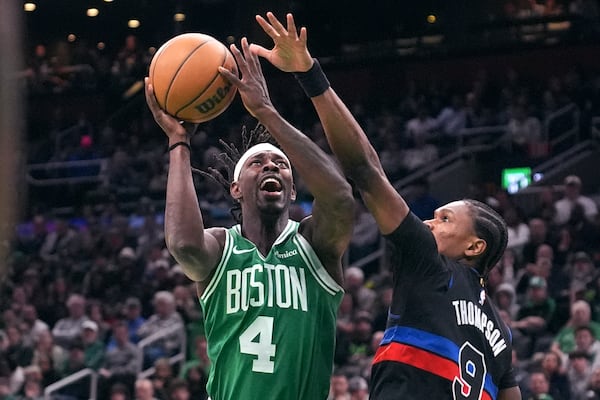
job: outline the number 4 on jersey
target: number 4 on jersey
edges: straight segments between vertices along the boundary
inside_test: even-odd
[[[275,356],[276,349],[276,345],[272,343],[273,331],[273,317],[260,316],[239,336],[240,350],[241,353],[258,356],[253,362],[252,372],[274,373],[274,361],[270,359]]]

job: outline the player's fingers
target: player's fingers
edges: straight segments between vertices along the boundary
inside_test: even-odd
[[[257,55],[251,52],[250,50],[250,46],[247,40],[248,39],[244,37],[241,41],[244,56],[249,67],[254,71],[255,71],[259,68],[258,59]]]
[[[297,30],[293,16],[290,12],[286,15],[287,23],[287,28],[288,34],[297,36]]]
[[[258,63],[258,57],[250,51],[250,46],[246,37],[241,38],[241,44],[244,58],[246,63],[247,69],[247,73],[255,75],[260,67]]]
[[[230,47],[231,52],[233,55],[237,63],[239,69],[243,76],[245,71],[247,71],[247,66],[245,58],[235,44],[231,44]]]
[[[222,74],[225,78],[231,82],[234,86],[239,87],[241,83],[240,79],[228,69],[221,66],[218,67],[218,72]]]
[[[256,15],[256,19],[260,26],[262,27],[266,34],[274,40],[278,37],[279,37],[279,35],[269,22],[266,21],[262,16],[258,15]]]
[[[306,47],[307,39],[307,29],[306,27],[302,27],[300,30],[300,34],[299,39]]]
[[[150,109],[153,114],[157,114],[155,113],[160,110],[155,96],[153,88],[150,82],[148,77],[145,77],[144,81],[145,83],[145,95],[146,101]]]
[[[271,51],[267,49],[260,45],[252,43],[250,46],[250,51],[255,54],[266,59],[269,59],[271,52]]]
[[[283,35],[287,34],[287,30],[286,29],[275,16],[272,12],[267,12],[267,17],[272,26],[279,35]]]

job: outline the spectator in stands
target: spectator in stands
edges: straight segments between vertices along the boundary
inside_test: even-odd
[[[562,266],[554,262],[554,251],[551,246],[544,244],[538,247],[536,254],[535,262],[527,264],[524,269],[520,270],[517,275],[518,279],[516,289],[518,294],[522,294],[528,287],[530,279],[535,276],[543,277],[548,285],[547,289],[550,296],[556,300],[563,300],[568,294],[569,277],[566,275]]]
[[[177,328],[184,329],[184,323],[182,317],[176,310],[176,306],[174,297],[172,293],[165,291],[159,291],[154,296],[153,302],[154,312],[140,327],[137,332],[140,338],[145,338],[150,336],[155,333],[160,332],[168,328]],[[144,365],[152,365],[159,357],[169,357],[173,355],[181,348],[180,333],[176,330],[144,348]]]
[[[85,355],[83,342],[79,339],[71,342],[67,359],[62,369],[63,374],[63,378],[75,373],[85,368]],[[79,399],[87,398],[89,396],[90,384],[89,378],[81,379],[62,388],[58,391],[61,395],[73,397]]]
[[[435,119],[431,116],[429,108],[422,100],[418,105],[416,111],[416,115],[412,118],[408,120],[405,126],[405,134],[410,144],[413,143],[417,138],[421,138],[425,141],[432,136],[432,132],[435,128],[436,124]]]
[[[129,340],[129,333],[126,321],[117,321],[113,327],[113,335],[115,342],[115,346],[106,351],[99,374],[106,381],[100,385],[109,388],[115,383],[125,384],[131,393],[133,391],[135,379],[142,365],[142,350]]]
[[[529,104],[515,104],[512,109],[512,113],[507,125],[507,137],[510,142],[513,152],[525,159],[528,157],[529,150],[529,146],[537,142],[541,139],[542,127],[540,120],[536,116],[531,113]]]
[[[533,218],[541,218],[549,225],[553,224],[553,222],[556,212],[554,202],[555,204],[555,194],[554,190],[552,186],[546,186],[542,187],[535,201],[534,209],[530,215]]]
[[[182,377],[187,383],[191,398],[194,399],[205,400],[209,397],[206,390],[206,386],[208,379],[208,372],[204,371],[199,365],[189,369],[186,374]]]
[[[182,317],[185,324],[187,325],[191,323],[201,323],[202,315],[202,311],[196,296],[196,291],[195,286],[188,283],[187,285],[178,285],[173,288],[173,293],[176,305],[176,310]],[[182,268],[178,265],[176,265],[170,270],[172,278],[180,273],[185,279],[189,279],[183,274]],[[174,270],[176,269],[182,271],[175,273]]]
[[[600,224],[589,220],[585,216],[583,206],[580,204],[576,204],[573,208],[569,221],[562,228],[568,232],[569,241],[568,244],[568,250],[572,252],[577,251],[585,251],[594,254],[600,254]]]
[[[598,208],[595,202],[589,197],[581,194],[582,182],[580,178],[576,175],[570,175],[564,178],[564,197],[558,200],[554,203],[555,211],[554,223],[558,225],[563,225],[569,222],[573,210],[576,204],[578,204],[582,207],[585,218],[589,221],[594,221],[598,213]]]
[[[576,329],[574,334],[575,338],[575,351],[581,351],[586,353],[592,369],[600,365],[600,341],[594,337],[594,333],[589,326],[581,326]]]
[[[165,259],[157,261],[151,276],[145,275],[143,282],[143,291],[144,293],[141,298],[146,299],[152,298],[155,293],[163,291],[171,292],[174,287],[172,276],[170,274],[170,262]]]
[[[85,313],[86,298],[79,294],[71,294],[66,303],[68,311],[68,316],[57,321],[52,330],[52,335],[56,343],[64,348],[68,349],[75,340],[78,340],[81,334],[83,323],[89,320],[89,318]]]
[[[23,387],[22,394],[19,398],[19,400],[43,400],[44,398],[43,393],[43,389],[39,380],[35,379],[26,379]]]
[[[535,261],[537,249],[540,245],[545,244],[553,246],[555,243],[550,236],[547,222],[542,218],[535,217],[528,220],[529,235],[528,241],[524,244],[522,252],[522,259],[523,263],[531,263]]]
[[[551,342],[552,334],[549,328],[553,320],[556,307],[555,301],[548,296],[546,279],[539,276],[535,276],[530,279],[525,302],[520,309],[517,315],[516,321],[513,322],[513,327],[518,329],[531,340],[530,355],[538,351],[544,351]]]
[[[176,378],[169,384],[168,391],[169,395],[168,400],[187,400],[191,398],[191,395],[188,384],[185,380]]]
[[[353,297],[353,302],[356,310],[371,311],[377,296],[373,290],[365,286],[365,278],[363,270],[357,267],[349,267],[345,272],[345,291]]]
[[[565,266],[570,280],[570,290],[575,296],[579,291],[584,292],[583,296],[586,301],[589,296],[585,293],[590,289],[592,290],[595,283],[594,281],[597,277],[596,269],[592,260],[586,252],[578,251],[570,257],[570,262]]]
[[[358,311],[354,320],[354,330],[350,337],[349,344],[349,358],[344,369],[346,373],[350,372],[351,375],[357,375],[370,366],[371,347],[372,341],[373,329],[372,325],[373,321],[371,313],[366,311]]]
[[[330,392],[327,400],[351,400],[351,396],[349,392],[348,378],[345,374],[340,371],[334,371],[331,378]]]
[[[441,136],[441,143],[455,144],[466,125],[467,121],[467,113],[463,96],[459,93],[453,93],[450,98],[450,103],[444,106],[440,111],[435,118],[435,129]]]
[[[472,91],[467,93],[465,97],[465,128],[473,128],[491,126],[497,124],[490,107],[485,107],[481,101],[481,97],[477,90]],[[464,138],[468,141],[469,141],[469,138]]]
[[[4,355],[9,362],[13,369],[17,367],[24,367],[30,365],[33,359],[33,348],[26,345],[23,341],[23,336],[18,326],[14,325],[9,325],[5,330],[8,344],[4,351]]]
[[[387,325],[387,321],[389,314],[389,307],[391,306],[393,294],[393,287],[389,281],[384,281],[378,285],[376,290],[377,298],[372,309],[373,320],[372,325],[374,331],[385,330]]]
[[[116,266],[120,277],[118,287],[119,300],[125,299],[128,295],[137,294],[142,292],[142,282],[140,278],[144,273],[144,267],[137,255],[136,250],[129,246],[124,246],[119,252],[116,261]]]
[[[194,338],[193,353],[189,358],[187,362],[183,364],[179,373],[179,377],[184,378],[186,377],[188,370],[198,367],[207,375],[210,367],[210,359],[208,358],[206,337],[203,335],[199,335]]]
[[[126,36],[123,46],[120,49],[112,66],[111,73],[119,91],[126,91],[134,82],[142,80],[147,67],[144,53],[139,43],[137,36],[130,34]]]
[[[158,358],[154,363],[155,373],[150,377],[153,386],[156,397],[160,400],[168,400],[169,395],[168,391],[168,387],[175,377],[172,366],[170,363],[168,358]]]
[[[41,364],[43,358],[49,358],[53,367],[59,372],[64,365],[67,357],[67,350],[60,346],[54,343],[54,339],[50,331],[41,331],[35,343],[32,364]]]
[[[3,400],[17,400],[17,397],[13,395],[13,391],[11,390],[9,377],[4,376],[0,376],[0,399]]]
[[[569,361],[567,369],[567,375],[569,380],[571,392],[571,399],[576,400],[584,400],[592,370],[590,360],[588,355],[585,351],[575,350],[569,354]]]
[[[154,388],[151,380],[144,378],[138,378],[135,383],[135,397],[134,395],[135,400],[158,400],[154,396]]]
[[[124,307],[124,318],[127,324],[128,328],[130,341],[133,343],[138,343],[140,339],[137,332],[146,320],[142,315],[142,307],[141,303],[139,299],[135,297],[129,297],[126,301]],[[112,340],[109,344],[109,348],[112,347]]]
[[[103,362],[104,354],[104,343],[99,340],[98,335],[99,327],[93,320],[87,320],[82,325],[81,340],[84,346],[84,363],[87,368],[98,370]]]
[[[503,254],[496,267],[500,271],[502,278],[502,283],[508,283],[512,286],[515,287],[518,281],[521,277],[524,272],[522,268],[522,263],[517,258],[514,250],[510,249],[506,249]]]
[[[571,305],[570,312],[570,317],[566,324],[561,328],[555,337],[552,344],[552,350],[560,354],[567,355],[576,349],[575,332],[579,327],[589,327],[594,334],[595,339],[600,339],[600,323],[591,320],[591,309],[589,303],[583,300],[577,300]]]
[[[593,369],[585,395],[585,400],[600,400],[600,368],[595,368],[597,369]]]
[[[56,266],[61,267],[70,262],[75,257],[80,249],[80,244],[79,237],[76,231],[69,225],[68,221],[63,218],[57,218],[55,221],[55,229],[46,236],[43,244],[40,250],[40,256],[44,261],[55,264]]]
[[[359,376],[355,376],[350,378],[348,382],[349,391],[351,395],[351,400],[369,400],[369,388],[367,382],[363,377]]]
[[[361,200],[357,202],[355,209],[355,222],[351,239],[348,251],[349,263],[351,264],[362,259],[371,254],[379,248],[380,240],[380,233],[373,217],[368,211]],[[365,265],[361,268],[367,277],[376,272],[377,273],[378,259]]]
[[[527,394],[529,390],[528,388],[529,380],[529,374],[528,367],[529,359],[521,360],[519,357],[516,350],[513,347],[512,356],[512,366],[514,371],[515,379],[521,391],[522,399],[526,399],[528,398]]]
[[[47,323],[38,318],[37,310],[34,305],[28,304],[23,307],[21,315],[22,320],[29,326],[29,330],[26,332],[24,332],[24,339],[26,343],[33,346],[42,331],[49,331],[49,327]]]
[[[409,173],[421,168],[429,165],[436,161],[439,157],[439,151],[437,146],[427,142],[427,136],[416,134],[413,140],[413,146],[409,148],[406,148],[401,152],[400,157],[402,161],[402,167]]]
[[[115,383],[115,384],[111,386],[109,393],[108,399],[111,400],[129,400],[130,398],[129,394],[130,390],[124,385],[120,383]]]
[[[530,240],[530,231],[529,227],[520,213],[515,207],[511,207],[504,210],[503,215],[507,225],[508,237],[507,249],[512,249],[516,254],[519,259],[522,259],[522,252],[525,245]]]
[[[42,354],[32,365],[37,365],[40,369],[42,376],[42,387],[46,387],[51,384],[61,379],[61,374],[50,357],[46,354]]]
[[[566,368],[563,367],[565,364],[560,354],[552,351],[548,351],[543,354],[541,362],[541,368],[548,378],[549,382],[549,394],[555,399],[569,399],[570,395],[570,386],[568,378],[566,374]]]
[[[110,330],[110,324],[106,321],[104,304],[100,301],[95,299],[90,299],[87,303],[87,314],[91,321],[95,322],[97,327],[97,339],[102,342],[104,342],[107,340],[107,336]]]
[[[93,258],[90,266],[83,279],[82,286],[82,292],[89,298],[99,299],[109,293],[111,297],[115,297],[114,287],[118,279],[118,272],[114,262],[111,262],[111,259],[103,254],[96,254]]]
[[[530,400],[554,400],[552,396],[549,393],[550,387],[548,378],[544,372],[540,370],[536,370],[530,373],[528,383],[528,391],[529,395],[523,396],[523,399]]]
[[[355,313],[353,299],[351,295],[345,292],[338,310],[336,328],[336,332],[341,334],[348,335],[353,331],[353,327],[354,315]]]
[[[517,301],[516,291],[511,283],[504,282],[497,287],[493,297],[494,302],[498,308],[498,310],[502,310],[506,311],[509,315],[512,320],[517,317],[520,306]]]
[[[18,320],[21,318],[23,308],[28,304],[28,296],[23,286],[19,285],[12,289],[11,299],[9,305],[10,309],[12,310]]]

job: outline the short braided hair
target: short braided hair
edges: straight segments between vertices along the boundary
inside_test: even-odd
[[[219,142],[225,151],[214,156],[215,163],[214,167],[208,167],[206,172],[195,168],[193,171],[207,177],[211,178],[222,186],[226,194],[230,197],[230,186],[233,178],[233,174],[236,164],[244,153],[251,147],[260,143],[270,143],[277,146],[274,140],[268,131],[262,124],[258,123],[254,129],[248,131],[245,125],[242,128],[242,140],[241,151],[232,143],[227,143],[219,138]],[[242,219],[241,210],[241,206],[238,201],[232,199],[233,204],[230,210],[231,215],[237,223],[241,223]],[[224,169],[226,172],[226,176],[220,171]]]
[[[486,204],[476,200],[470,199],[464,199],[465,203],[469,206],[473,219],[473,224],[476,235],[485,241],[487,245],[485,250],[481,256],[476,259],[476,268],[482,276],[486,277],[489,272],[501,258],[506,248],[508,239],[507,225],[500,215],[492,208]]]

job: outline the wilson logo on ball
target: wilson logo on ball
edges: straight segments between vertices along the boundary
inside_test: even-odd
[[[223,101],[226,97],[233,85],[228,81],[227,85],[221,88],[218,88],[216,94],[207,100],[195,106],[198,111],[202,113],[207,113],[211,111]]]

